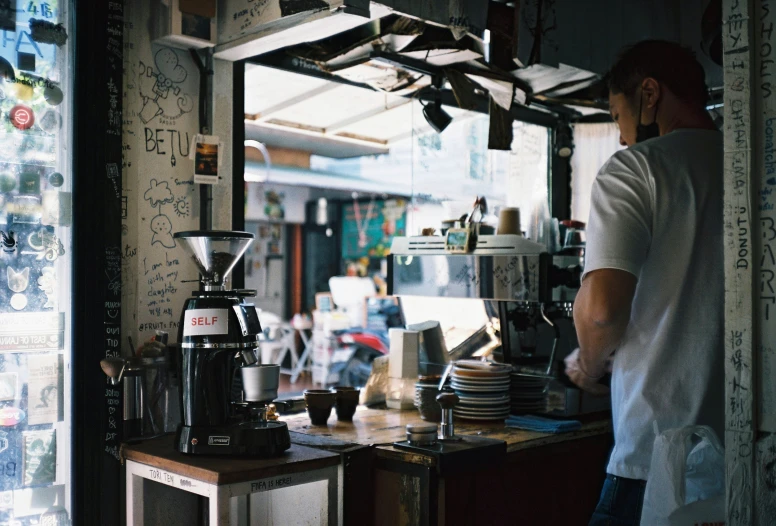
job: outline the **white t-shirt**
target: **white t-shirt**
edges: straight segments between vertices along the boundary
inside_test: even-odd
[[[713,130],[683,129],[638,144],[614,154],[601,169],[593,185],[587,239],[585,273],[602,268],[614,268],[629,272],[638,278],[630,321],[623,339],[615,353],[612,380],[612,398],[615,444],[607,470],[611,475],[647,480],[654,438],[653,421],[660,431],[695,424],[710,425],[723,439],[724,411],[724,362],[723,182],[723,139],[721,133]]]

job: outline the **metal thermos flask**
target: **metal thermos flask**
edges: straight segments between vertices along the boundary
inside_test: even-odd
[[[123,378],[123,430],[125,439],[142,436],[144,431],[143,426],[143,401],[144,379],[142,370],[135,370],[133,371],[126,371]]]

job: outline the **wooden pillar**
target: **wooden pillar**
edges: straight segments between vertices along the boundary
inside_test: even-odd
[[[291,226],[292,245],[292,249],[289,254],[291,259],[291,275],[288,281],[292,286],[290,297],[290,308],[289,317],[302,312],[303,294],[303,279],[304,281],[303,262],[304,255],[303,250],[303,225],[297,225]]]
[[[776,243],[776,213],[774,209],[776,185],[776,149],[772,146],[776,124],[776,0],[724,0],[723,5],[723,32],[725,91],[725,200],[724,204],[725,282],[725,319],[726,479],[727,521],[728,526],[773,524],[776,516],[776,389],[776,287],[773,283],[776,269],[776,257],[772,246]]]

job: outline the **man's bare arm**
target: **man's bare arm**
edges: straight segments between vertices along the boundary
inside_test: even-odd
[[[574,320],[580,348],[579,357],[580,366],[585,374],[593,378],[604,376],[606,369],[606,361],[623,337],[630,319],[632,302],[634,297],[637,280],[633,274],[619,269],[600,269],[591,272],[586,276],[578,293],[574,305]]]

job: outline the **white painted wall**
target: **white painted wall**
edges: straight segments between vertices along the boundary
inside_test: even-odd
[[[188,158],[198,127],[199,72],[188,51],[152,44],[149,35],[151,0],[125,2],[124,124],[123,131],[124,152],[123,197],[126,201],[126,216],[123,222],[122,334],[132,337],[136,345],[154,335],[154,329],[168,330],[172,341],[177,341],[177,328],[183,302],[198,285],[182,281],[197,279],[197,272],[178,242],[171,237],[173,232],[199,229],[199,208],[198,189],[193,183],[193,161]],[[230,162],[229,158],[224,160],[221,184],[214,193],[214,227],[227,229],[231,223]],[[216,96],[216,111],[230,110],[232,102]],[[223,64],[216,63],[215,68],[223,80]],[[230,137],[222,137],[224,144],[230,146]],[[168,78],[169,88],[160,86]],[[230,83],[231,74],[225,80]]]
[[[271,24],[280,22],[282,18],[292,16],[297,13],[288,14],[289,9],[280,6],[284,3],[278,0],[227,0],[219,2],[218,23],[218,40],[219,44],[227,43],[256,32]],[[319,11],[327,13],[333,9],[343,4],[342,0],[330,0],[320,2],[320,6],[310,9],[314,2],[285,2],[285,4],[308,6],[309,11]],[[299,21],[297,16],[295,21]]]

